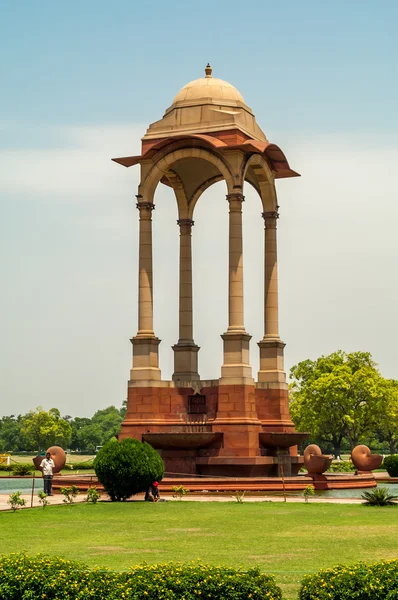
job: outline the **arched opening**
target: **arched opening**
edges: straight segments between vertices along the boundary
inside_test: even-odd
[[[194,216],[195,223],[193,234],[193,292],[194,314],[194,335],[196,343],[201,347],[199,354],[199,371],[202,380],[215,379],[220,376],[220,370],[223,358],[222,354],[223,350],[221,335],[228,325],[228,203],[226,199],[227,190],[225,182],[220,182],[213,185],[203,193],[196,204]]]
[[[162,379],[170,380],[173,372],[173,353],[170,347],[178,340],[179,270],[179,229],[177,224],[178,210],[175,196],[172,189],[162,185],[157,188],[154,199],[155,209],[152,214],[153,240],[153,283],[154,305],[154,331],[161,340],[159,348],[159,364],[162,374]]]
[[[264,221],[261,215],[263,211],[260,197],[255,189],[246,182],[244,186],[245,201],[243,205],[243,253],[244,275],[244,314],[246,331],[252,336],[250,350],[250,362],[252,366],[253,376],[256,380],[256,375],[259,369],[259,353],[257,343],[262,339],[264,332]]]

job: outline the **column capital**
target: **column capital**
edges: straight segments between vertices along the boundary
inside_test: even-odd
[[[267,211],[262,213],[262,217],[264,220],[266,229],[267,228],[276,228],[276,221],[279,217],[278,209],[274,211]]]
[[[232,212],[241,213],[242,211],[242,204],[244,201],[244,195],[240,192],[233,192],[235,193],[228,194],[227,193],[226,198],[229,204],[229,209],[230,213]]]
[[[226,195],[226,199],[228,202],[235,201],[233,200],[243,202],[245,199],[245,197],[242,192],[240,192],[236,191]]]
[[[139,195],[136,195],[137,200],[136,207],[136,208],[140,210],[143,209],[147,209],[151,210],[151,211],[155,209],[155,207],[154,203],[142,200],[143,196]]]
[[[181,227],[190,227],[194,226],[194,221],[191,219],[187,218],[185,219],[178,219],[177,221],[177,225]]]

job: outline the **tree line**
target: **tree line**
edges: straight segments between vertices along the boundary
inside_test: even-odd
[[[310,433],[310,441],[318,444],[324,452],[333,452],[336,457],[340,456],[342,450],[350,450],[359,443],[367,444],[372,450],[387,454],[398,453],[398,381],[383,378],[370,353],[364,352],[346,353],[340,350],[327,356],[323,356],[315,360],[304,360],[291,369],[290,400],[290,408],[292,419],[299,431],[306,431]]]
[[[41,406],[25,414],[5,416],[0,419],[0,452],[42,451],[53,445],[58,445],[68,450],[94,452],[96,447],[104,444],[119,433],[121,424],[126,412],[126,401],[120,409],[113,406],[95,412],[92,418],[63,416],[57,408],[53,408],[46,412]]]
[[[341,350],[314,360],[302,361],[292,368],[290,374],[290,408],[292,419],[298,431],[310,432],[309,442],[318,444],[324,452],[332,452],[337,457],[344,451],[350,450],[359,443],[366,443],[372,450],[387,454],[398,453],[398,381],[383,378],[370,353],[362,352],[346,353]],[[57,408],[46,411],[39,407],[23,415],[6,416],[0,419],[0,451],[35,451],[45,449],[51,445],[57,445],[77,451],[93,452],[97,446],[103,445],[118,433],[126,411],[126,400],[120,409],[112,406],[94,413],[93,418],[62,416]]]

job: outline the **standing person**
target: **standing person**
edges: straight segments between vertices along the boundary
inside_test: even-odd
[[[44,492],[48,496],[52,496],[52,487],[53,471],[55,464],[49,452],[47,452],[45,457],[42,461],[39,467],[43,474],[43,478]]]

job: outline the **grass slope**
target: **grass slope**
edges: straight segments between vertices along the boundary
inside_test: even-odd
[[[0,552],[4,554],[17,551],[25,551],[31,555],[40,552],[81,560],[91,565],[101,565],[119,570],[144,561],[153,563],[173,560],[184,561],[200,559],[209,563],[247,566],[258,564],[264,572],[276,574],[277,584],[282,586],[286,598],[296,598],[298,585],[303,575],[323,567],[363,560],[369,561],[397,557],[398,521],[398,510],[394,508],[372,508],[356,505],[289,504],[277,503],[238,503],[186,502],[151,503],[132,502],[128,503],[102,503],[95,505],[58,506],[10,513],[0,513]]]

